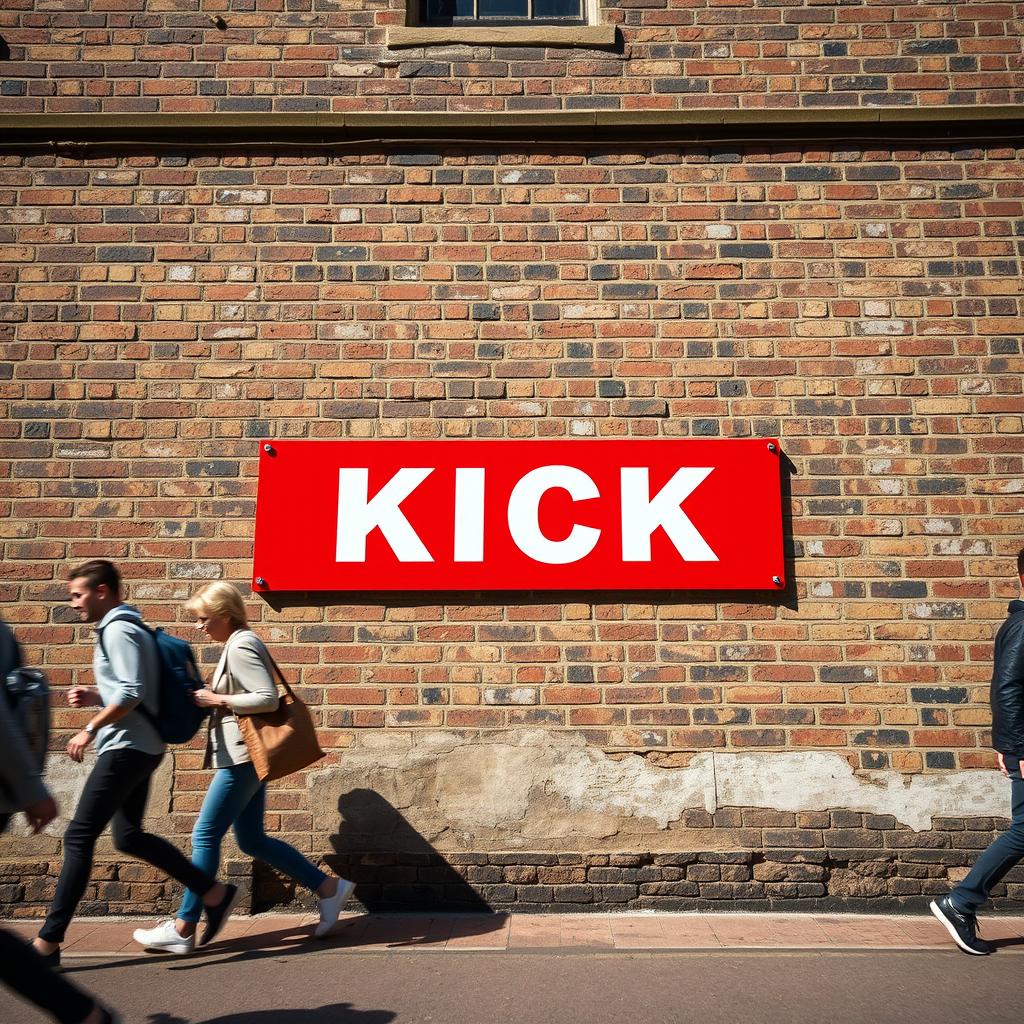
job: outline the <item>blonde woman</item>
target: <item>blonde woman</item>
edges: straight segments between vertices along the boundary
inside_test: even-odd
[[[214,872],[219,863],[222,838],[232,826],[240,849],[296,880],[319,896],[320,921],[314,933],[319,937],[326,936],[336,922],[355,885],[324,873],[292,846],[266,834],[264,826],[265,784],[259,781],[239,729],[235,716],[271,712],[278,706],[278,691],[269,653],[260,638],[249,628],[241,595],[231,583],[220,581],[204,586],[186,605],[186,610],[196,617],[198,628],[213,641],[225,645],[209,687],[196,691],[196,704],[209,708],[207,760],[216,770],[192,834],[192,858],[197,867]],[[187,890],[176,919],[149,929],[135,930],[134,939],[148,949],[184,954],[194,949],[196,926],[202,911],[201,898]]]

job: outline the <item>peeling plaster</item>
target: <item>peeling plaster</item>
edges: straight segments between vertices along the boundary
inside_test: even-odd
[[[998,772],[982,770],[907,777],[891,771],[855,773],[844,757],[832,752],[787,752],[699,753],[683,768],[661,768],[636,755],[615,760],[574,732],[528,729],[478,733],[389,730],[358,735],[353,746],[337,753],[337,763],[306,776],[317,844],[333,836],[356,846],[370,835],[381,846],[407,841],[411,830],[439,849],[675,850],[688,848],[694,841],[729,848],[734,842],[731,829],[690,829],[681,822],[686,811],[733,807],[760,808],[791,812],[842,809],[888,815],[915,831],[930,830],[933,817],[1007,816],[1009,805],[1009,786]],[[0,850],[7,856],[54,854],[90,768],[55,756],[48,767],[47,783],[58,799],[62,815],[40,836],[31,836],[21,820],[0,841]],[[172,759],[166,758],[153,781],[146,823],[155,832],[169,835]],[[108,853],[110,837],[104,837],[99,853]]]
[[[95,763],[93,755],[88,755],[85,763],[76,763],[61,754],[52,754],[47,761],[45,783],[58,804],[58,816],[40,835],[32,835],[23,815],[15,815],[8,830],[0,839],[0,855],[33,857],[55,855],[59,853],[61,839],[73,815],[89,774]],[[173,775],[173,759],[166,756],[151,779],[150,793],[145,820],[147,829],[163,836],[172,835],[170,818]],[[109,830],[105,830],[97,845],[97,853],[101,856],[113,855],[113,845]]]
[[[1008,810],[1009,790],[998,772],[985,770],[907,777],[891,771],[856,774],[843,756],[828,752],[700,753],[684,768],[661,768],[636,755],[615,761],[571,731],[510,730],[476,735],[433,731],[365,734],[339,756],[338,763],[308,776],[316,831],[322,834],[340,833],[374,829],[364,806],[358,826],[347,821],[346,794],[367,793],[386,807],[389,822],[403,822],[427,841],[453,849],[524,848],[556,840],[558,848],[631,847],[640,840],[666,848],[679,844],[684,834],[694,832],[680,823],[686,810],[738,807],[796,811],[843,809],[889,815],[915,831],[929,830],[934,816],[1004,816]],[[710,838],[708,830],[700,830],[704,842]]]

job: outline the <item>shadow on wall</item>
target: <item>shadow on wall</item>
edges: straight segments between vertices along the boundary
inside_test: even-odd
[[[325,859],[337,873],[356,882],[355,897],[369,912],[404,912],[441,911],[451,913],[492,913],[491,907],[478,891],[381,795],[369,789],[354,789],[339,797],[339,831],[329,838],[334,852]],[[466,865],[460,871],[472,873],[472,866]]]

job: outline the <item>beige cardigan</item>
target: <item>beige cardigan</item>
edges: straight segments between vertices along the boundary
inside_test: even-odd
[[[208,739],[206,765],[218,768],[250,762],[250,758],[236,720],[235,716],[267,713],[276,709],[279,702],[278,688],[269,653],[260,638],[252,630],[240,629],[228,638],[212,679],[211,691],[229,696],[229,708],[214,708],[208,720]]]

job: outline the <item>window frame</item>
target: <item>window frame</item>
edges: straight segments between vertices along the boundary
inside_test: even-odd
[[[495,24],[496,19],[457,22],[450,24],[425,24],[420,19],[423,5],[422,0],[406,0],[406,24],[388,27],[386,44],[389,49],[416,48],[453,45],[507,46],[621,50],[616,24],[603,22],[600,0],[581,0],[581,20],[574,23],[554,20],[514,21],[504,24]]]
[[[409,3],[417,7],[417,25],[423,27],[453,28],[466,27],[485,27],[506,28],[515,26],[526,27],[574,27],[585,26],[593,23],[589,18],[589,0],[575,0],[579,13],[571,16],[539,17],[532,13],[537,0],[527,0],[529,12],[524,18],[510,15],[488,16],[480,16],[479,11],[480,0],[473,0],[474,16],[454,17],[429,20],[424,13],[429,0],[409,0]]]

